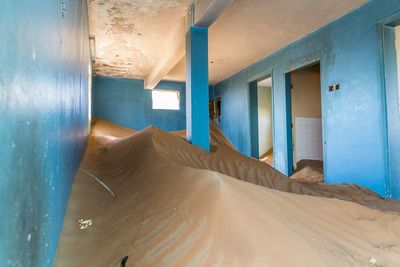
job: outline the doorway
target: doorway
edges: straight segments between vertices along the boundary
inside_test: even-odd
[[[273,100],[272,77],[273,76],[269,75],[250,83],[250,97],[251,131],[251,156],[272,166],[274,165],[273,150]]]
[[[288,111],[289,131],[288,129],[289,146],[290,150],[288,151],[289,163],[289,174],[292,178],[309,182],[323,182],[323,148],[322,125],[321,90],[321,79],[320,64],[319,62],[293,71],[287,74],[287,82],[289,85],[288,96],[289,106]]]
[[[274,162],[273,155],[273,128],[272,105],[272,77],[269,77],[257,82],[258,100],[258,129],[259,151],[259,159],[264,162],[272,166],[273,166]]]
[[[382,24],[383,47],[384,65],[384,74],[386,94],[386,112],[388,139],[387,138],[388,152],[388,173],[389,178],[387,182],[389,191],[388,196],[396,199],[400,199],[400,140],[399,136],[400,128],[400,13],[388,19],[390,20]]]

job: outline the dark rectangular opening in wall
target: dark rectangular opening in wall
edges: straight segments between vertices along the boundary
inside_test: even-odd
[[[290,73],[290,101],[291,122],[290,124],[292,137],[292,155],[293,171],[292,178],[314,182],[323,182],[323,147],[322,124],[321,93],[321,83],[320,64],[318,63],[296,70]]]
[[[219,124],[221,117],[221,97],[216,97],[216,99],[214,100],[210,100],[209,103],[209,116],[211,121],[217,124]]]

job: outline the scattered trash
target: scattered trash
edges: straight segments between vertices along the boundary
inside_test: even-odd
[[[371,256],[370,261],[374,266],[376,263],[376,259],[372,257]]]
[[[121,263],[121,267],[126,267],[127,259],[128,261],[128,256],[126,256],[122,259]]]
[[[114,198],[115,196],[115,195],[113,191],[103,182],[95,176],[89,172],[85,170],[79,170],[81,171],[93,178],[101,184]]]
[[[83,230],[87,228],[92,225],[92,221],[91,219],[83,220],[85,219],[81,219],[78,221],[78,225],[81,230]]]

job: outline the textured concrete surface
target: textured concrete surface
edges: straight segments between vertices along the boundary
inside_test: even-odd
[[[301,0],[297,1],[289,0],[235,0],[222,14],[210,28],[209,48],[210,52],[210,80],[212,84],[219,82],[243,68],[272,53],[292,42],[312,32],[367,2],[366,0],[349,0],[345,1],[327,0]],[[187,0],[89,0],[90,33],[95,36],[96,46],[96,57],[95,72],[100,75],[126,78],[145,79],[173,40],[176,29],[187,12],[187,8],[191,1]],[[168,80],[185,81],[185,59],[182,59],[163,79]]]
[[[176,23],[183,18],[187,11],[190,0],[89,0],[89,11],[90,33],[95,36],[96,50],[96,54],[95,73],[104,76],[144,79],[148,74],[161,56],[168,41],[169,42]]]

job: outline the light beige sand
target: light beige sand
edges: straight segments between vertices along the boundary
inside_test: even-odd
[[[297,163],[297,168],[294,173],[290,178],[300,181],[303,181],[313,183],[322,183],[324,180],[323,167],[323,163],[322,161],[314,160],[302,160]]]
[[[210,126],[210,137],[211,145],[218,146],[218,145],[222,145],[236,151],[236,149],[229,139],[224,135],[218,126],[217,126],[213,123],[211,123]]]
[[[270,165],[271,166],[273,166],[274,162],[273,157],[273,149],[270,150],[260,157],[260,161],[261,161]]]
[[[210,154],[190,145],[180,137],[151,127],[131,135],[129,130],[113,127],[100,121],[94,128],[86,154],[74,182],[55,266],[121,266],[122,257],[129,256],[126,266],[374,266],[400,266],[400,216],[395,213],[399,202],[385,202],[367,190],[352,186],[331,186],[309,185],[293,181],[258,160],[246,158],[225,145],[218,145],[215,152]],[[353,203],[336,199],[305,196],[300,193],[344,198],[377,208],[393,210],[391,212],[383,212]],[[78,219],[92,219],[92,225],[83,231],[78,228]],[[102,180],[115,194],[115,198],[88,173]]]

